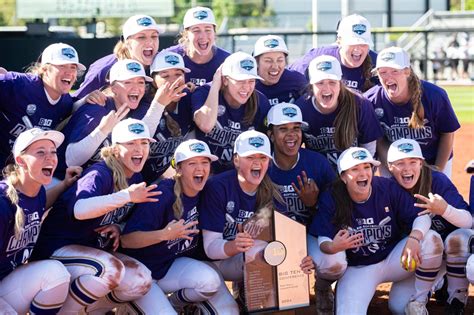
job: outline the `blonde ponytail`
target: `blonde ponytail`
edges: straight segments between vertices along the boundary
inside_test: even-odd
[[[173,204],[173,212],[176,220],[180,220],[182,216],[183,212],[183,206],[181,196],[182,196],[182,192],[181,179],[180,180],[181,175],[177,173],[174,177],[175,182],[174,187],[174,191],[175,201]]]
[[[101,156],[104,160],[108,168],[112,171],[113,175],[114,189],[115,192],[128,188],[128,184],[124,170],[124,169],[120,161],[114,154],[114,148],[116,148],[116,145],[105,147],[101,149]]]
[[[25,215],[23,209],[19,205],[19,196],[17,191],[14,186],[19,182],[18,173],[18,169],[17,165],[13,164],[8,164],[3,170],[3,176],[5,180],[8,187],[6,191],[6,195],[10,200],[11,203],[16,207],[15,218],[15,224],[14,228],[15,236],[18,239],[23,231],[25,220]]]

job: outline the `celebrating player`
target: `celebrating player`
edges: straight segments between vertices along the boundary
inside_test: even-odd
[[[256,89],[263,93],[269,100],[271,105],[273,105],[284,102],[294,103],[301,95],[307,84],[307,80],[303,75],[296,71],[286,69],[288,52],[287,46],[281,37],[274,35],[267,35],[259,38],[255,44],[253,54],[258,64],[258,75],[264,79],[256,82]]]
[[[43,260],[35,262],[28,262],[29,258],[37,240],[42,220],[46,209],[50,206],[58,192],[73,182],[75,178],[70,176],[61,184],[53,188],[54,192],[46,192],[43,185],[47,185],[51,182],[53,173],[57,163],[56,148],[63,142],[64,136],[58,131],[44,131],[38,128],[32,128],[20,134],[16,140],[12,150],[14,162],[6,166],[3,172],[4,180],[0,182],[0,229],[1,233],[0,242],[1,249],[0,260],[0,314],[57,314],[67,296],[70,275],[64,266],[55,260]]]
[[[371,81],[372,76],[371,72],[377,57],[376,53],[368,48],[374,45],[371,36],[371,27],[369,21],[360,15],[354,14],[346,17],[341,20],[337,31],[337,44],[325,47],[313,48],[302,57],[293,63],[290,68],[308,76],[308,69],[311,61],[315,58],[322,55],[330,55],[336,58],[341,65],[342,71],[342,81],[347,87],[361,91],[365,91],[374,85]]]
[[[377,139],[383,135],[373,110],[372,104],[363,97],[347,88],[341,81],[342,72],[340,64],[334,57],[323,55],[312,60],[309,67],[309,72],[311,88],[308,94],[301,97],[296,103],[301,109],[304,121],[309,125],[303,129],[305,147],[312,150],[325,154],[330,163],[335,166],[338,157],[343,150],[355,145],[361,146],[367,149],[371,154],[375,153]]]
[[[420,214],[429,213],[432,217],[432,229],[438,232],[444,241],[445,247],[448,288],[449,295],[447,309],[448,314],[457,313],[463,310],[467,300],[469,283],[466,276],[464,267],[470,255],[470,239],[474,236],[474,232],[471,228],[472,224],[472,216],[469,211],[469,207],[451,181],[442,173],[433,170],[425,164],[420,145],[413,139],[399,139],[390,145],[387,156],[388,167],[394,178],[401,186],[413,196],[413,202],[418,202],[416,205],[424,210]]]
[[[393,313],[402,314],[404,306],[407,314],[426,314],[425,303],[434,280],[441,265],[442,257],[442,241],[439,234],[429,229],[431,222],[428,215],[417,216],[417,210],[413,205],[412,197],[391,180],[379,177],[373,177],[373,166],[379,166],[380,162],[374,160],[369,152],[364,148],[352,147],[343,152],[338,161],[338,170],[340,177],[330,190],[323,192],[319,199],[318,210],[309,231],[318,238],[321,252],[332,255],[340,253],[326,270],[320,270],[321,274],[338,270],[340,274],[344,272],[343,276],[339,279],[336,294],[337,314],[366,314],[368,306],[378,285],[383,282],[394,282],[390,295],[389,306]],[[410,232],[407,237],[403,237],[407,228]],[[416,281],[413,272],[416,268]],[[341,270],[348,265],[345,271]]]
[[[215,74],[212,83],[196,89],[192,96],[192,105],[194,113],[194,121],[197,127],[195,136],[209,145],[212,153],[220,159],[212,166],[215,174],[233,168],[232,161],[233,156],[232,151],[234,142],[238,135],[246,130],[257,128],[262,125],[270,106],[267,98],[260,92],[255,89],[255,81],[262,78],[257,74],[257,65],[254,57],[242,52],[238,52],[229,56]]]
[[[382,162],[386,161],[386,154],[389,144],[401,138],[408,138],[416,140],[421,146],[424,158],[429,165],[433,165],[449,177],[451,177],[454,133],[460,126],[446,92],[438,86],[425,81],[420,81],[410,66],[410,57],[402,48],[391,47],[381,51],[377,59],[376,70],[381,82],[381,86],[375,86],[364,94],[374,105],[376,114],[384,130],[385,137],[378,142],[377,151]]]
[[[216,23],[214,15],[211,9],[199,6],[189,9],[186,13],[183,20],[183,30],[180,35],[179,44],[171,47],[165,50],[177,53],[183,57],[185,66],[192,71],[185,74],[186,82],[190,82],[197,86],[201,86],[213,80],[214,73],[229,55],[229,53],[215,45],[216,35]]]
[[[81,165],[87,167],[101,160],[100,151],[102,147],[110,145],[110,134],[112,130],[123,118],[128,117],[144,120],[148,126],[157,126],[155,115],[161,117],[164,107],[159,105],[150,106],[142,101],[145,91],[145,82],[152,82],[151,78],[146,76],[144,68],[139,62],[129,59],[124,59],[116,62],[110,70],[110,87],[104,92],[108,95],[104,106],[96,104],[85,104],[73,115],[63,130],[68,144],[66,149],[59,152],[60,160],[60,168],[56,176],[61,177],[60,171],[68,165]]]
[[[119,60],[124,59],[132,59],[136,60],[148,69],[159,49],[159,35],[162,31],[153,18],[146,15],[134,15],[127,19],[122,28],[122,35],[120,41],[115,45],[113,53],[97,60],[91,64],[83,82],[78,90],[73,94],[80,99],[93,91],[98,90],[107,85],[107,74],[112,66]]]
[[[199,238],[198,221],[200,216],[199,199],[210,172],[210,162],[217,160],[217,156],[212,155],[208,147],[204,142],[197,140],[188,140],[178,146],[174,155],[174,164],[176,168],[176,174],[173,179],[166,179],[161,181],[156,190],[163,192],[158,203],[144,203],[139,205],[125,227],[124,234],[121,239],[124,252],[144,263],[151,271],[157,286],[152,289],[148,294],[133,303],[145,313],[162,314],[176,314],[175,309],[179,311],[189,303],[202,302],[197,304],[205,315],[209,309],[222,314],[234,314],[238,312],[235,303],[228,293],[224,283],[217,272],[207,264],[194,259],[200,247],[198,246]],[[218,291],[220,287],[224,297],[219,297]],[[151,309],[146,307],[153,306],[153,300],[156,305]],[[168,300],[167,293],[172,293]]]
[[[154,101],[165,107],[162,117],[157,123],[156,131],[153,137],[158,141],[150,145],[150,156],[145,165],[142,173],[146,182],[150,183],[156,180],[168,170],[176,147],[188,137],[194,126],[191,105],[191,92],[185,83],[185,73],[191,72],[184,64],[183,59],[180,55],[169,51],[161,51],[155,58],[150,68],[153,79],[153,85],[156,90],[154,97]],[[168,175],[168,171],[164,176]]]
[[[46,47],[41,56],[41,62],[35,65],[28,74],[9,72],[0,75],[0,119],[1,128],[0,135],[0,158],[0,166],[3,167],[17,136],[26,129],[37,127],[45,130],[54,129],[65,118],[72,113],[74,99],[68,94],[77,79],[78,72],[87,69],[79,61],[77,52],[73,47],[62,43],[56,43]]]
[[[68,296],[61,311],[70,314],[76,314],[82,311],[106,311],[112,309],[115,303],[127,302],[140,297],[148,291],[151,285],[151,273],[144,265],[132,258],[122,254],[111,252],[119,246],[119,228],[117,224],[124,223],[134,203],[157,201],[155,197],[160,193],[152,191],[157,185],[147,186],[142,182],[140,172],[148,155],[150,141],[155,141],[150,137],[147,125],[138,120],[129,118],[122,121],[115,126],[112,132],[112,145],[102,149],[103,160],[91,166],[77,182],[58,199],[43,225],[34,256],[41,259],[50,257],[58,260],[64,264],[71,275],[72,281]]]

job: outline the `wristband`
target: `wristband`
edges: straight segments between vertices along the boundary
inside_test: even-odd
[[[408,238],[414,239],[414,240],[418,241],[419,244],[421,241],[421,240],[416,237],[412,235],[408,235]]]

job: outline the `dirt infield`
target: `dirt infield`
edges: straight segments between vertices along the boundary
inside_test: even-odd
[[[453,181],[467,202],[469,198],[470,175],[466,173],[464,168],[468,161],[474,158],[474,124],[463,124],[460,130],[455,133],[453,169]],[[390,284],[383,284],[379,286],[374,298],[371,303],[368,314],[390,314],[387,303],[390,286]],[[443,307],[436,305],[435,299],[431,299],[428,305],[428,310],[430,315],[439,315],[443,314]],[[467,306],[465,310],[465,314],[474,314],[474,288],[471,284],[470,289],[470,295]]]

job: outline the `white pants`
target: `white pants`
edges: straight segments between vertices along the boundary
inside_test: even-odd
[[[47,304],[61,304],[66,300],[67,292],[69,285],[70,276],[65,267],[60,262],[53,260],[42,260],[25,264],[17,268],[0,281],[0,297],[4,300],[19,314],[27,314],[33,301],[40,291],[54,291],[53,289],[64,285],[64,290],[55,290],[54,295],[50,297],[45,298],[51,302]]]

